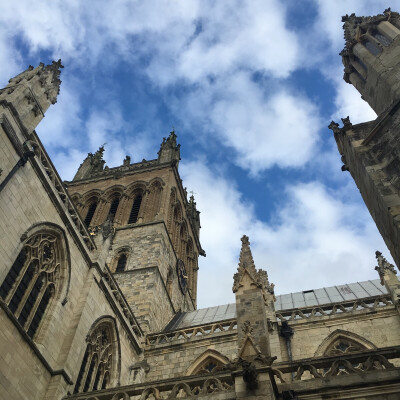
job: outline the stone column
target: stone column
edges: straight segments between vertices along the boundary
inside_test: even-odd
[[[275,399],[274,383],[271,378],[272,374],[271,364],[276,357],[271,357],[270,342],[270,331],[272,327],[271,318],[274,318],[274,296],[273,285],[269,283],[267,273],[261,269],[257,271],[251,254],[249,238],[243,235],[238,271],[234,276],[233,292],[236,296],[236,302],[238,333],[238,357],[234,364],[234,371],[236,394],[237,398],[251,398]]]
[[[392,299],[394,305],[395,305],[398,312],[400,315],[400,282],[396,275],[397,273],[393,265],[388,262],[382,255],[383,254],[376,250],[376,257],[379,265],[374,268],[378,271],[381,280],[381,284],[385,286]]]

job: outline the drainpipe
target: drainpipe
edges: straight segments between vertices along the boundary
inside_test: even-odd
[[[27,142],[30,142],[28,141],[23,144],[23,147],[24,151],[22,155],[22,156],[8,174],[0,185],[0,192],[3,190],[6,185],[11,179],[15,173],[19,170],[19,168],[25,165],[29,158],[33,157],[35,154],[33,150],[32,150]]]
[[[293,335],[293,329],[291,328],[286,320],[283,320],[281,324],[280,334],[285,340],[286,345],[288,354],[289,361],[291,362],[292,360],[291,338]],[[291,373],[292,379],[293,381],[294,379],[294,372]]]

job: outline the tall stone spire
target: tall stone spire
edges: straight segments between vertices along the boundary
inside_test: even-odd
[[[238,269],[234,276],[233,292],[235,293],[238,331],[238,358],[235,365],[236,369],[234,373],[235,379],[243,379],[246,385],[244,393],[239,393],[237,397],[246,397],[250,391],[256,395],[258,391],[272,394],[272,389],[269,372],[272,363],[276,357],[271,356],[270,341],[271,335],[277,335],[276,320],[274,309],[274,285],[269,283],[267,273],[259,268],[257,272],[250,247],[249,238],[245,235],[241,238],[242,244]]]
[[[8,85],[0,91],[0,103],[5,102],[12,105],[23,125],[29,133],[34,130],[43,117],[50,105],[56,103],[60,88],[61,81],[60,76],[62,65],[60,59],[56,62],[54,61],[49,65],[45,65],[41,62],[38,67],[29,66],[29,68],[15,77],[10,79]]]
[[[178,166],[180,158],[180,144],[177,144],[177,136],[174,130],[172,130],[168,138],[163,138],[163,142],[161,144],[160,149],[158,153],[158,159],[159,163],[174,162]]]

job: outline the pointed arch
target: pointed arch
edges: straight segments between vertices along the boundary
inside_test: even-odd
[[[373,343],[361,336],[355,333],[345,330],[337,329],[325,338],[316,351],[314,356],[331,355],[336,355],[342,353],[366,350],[373,349],[377,348]]]
[[[115,319],[111,316],[104,316],[97,319],[92,325],[86,338],[87,345],[74,388],[74,393],[82,392],[86,392],[99,389],[104,389],[111,386],[117,386],[119,383],[121,364],[121,353],[119,336]]]
[[[212,373],[220,370],[229,363],[229,359],[218,351],[212,349],[208,349],[197,358],[186,371],[186,376],[192,375]]]
[[[163,182],[159,179],[156,178],[149,184],[148,195],[146,199],[144,216],[145,220],[149,222],[154,220],[158,213],[160,208],[161,202],[162,190]]]
[[[103,192],[102,197],[105,200],[111,202],[116,196],[121,197],[124,192],[124,186],[120,185],[113,185]]]
[[[67,238],[64,230],[55,223],[36,223],[21,236],[21,245],[19,253],[0,286],[0,295],[20,324],[35,342],[40,342],[48,326],[52,316],[57,314],[56,309],[67,303],[70,283],[70,256]]]
[[[170,235],[170,237],[173,244],[173,229],[174,225],[173,224],[174,208],[176,204],[176,196],[177,196],[175,187],[174,186],[171,190],[168,208],[167,223],[167,229]]]
[[[125,271],[128,264],[128,261],[131,254],[131,248],[128,246],[124,246],[119,248],[113,253],[115,254],[111,264],[111,268],[110,268],[113,273],[117,273]],[[121,260],[122,257],[122,262]]]

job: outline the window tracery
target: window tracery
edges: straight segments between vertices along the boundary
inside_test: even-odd
[[[74,393],[91,391],[94,390],[106,389],[110,382],[110,376],[112,375],[114,362],[114,343],[112,339],[112,326],[108,323],[100,323],[88,337],[86,342],[88,342],[82,363],[79,372],[74,390]]]
[[[356,352],[362,351],[366,349],[366,347],[359,343],[350,339],[346,338],[342,337],[344,338],[339,338],[334,341],[325,351],[325,355],[329,355],[333,356],[346,354]]]
[[[0,295],[30,337],[34,337],[52,300],[55,296],[56,288],[59,287],[61,268],[61,259],[59,239],[51,234],[44,233],[40,233],[31,237],[24,245],[7,275],[0,287]]]

